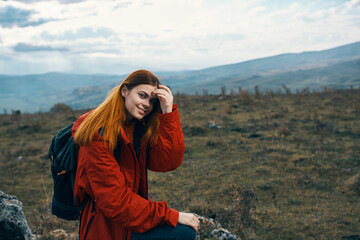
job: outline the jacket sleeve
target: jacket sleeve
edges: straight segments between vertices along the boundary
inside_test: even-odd
[[[158,131],[158,139],[156,144],[151,143],[150,146],[148,169],[155,171],[161,172],[170,171],[175,169],[181,165],[183,160],[185,150],[185,146],[183,133],[181,127],[180,119],[177,107],[175,104],[172,112],[165,114],[159,114],[159,119],[160,123]]]
[[[85,163],[85,169],[89,184],[88,187],[88,192],[96,204],[102,211],[107,218],[120,223],[125,228],[138,232],[143,232],[160,225],[166,223],[172,226],[176,226],[178,221],[179,213],[175,210],[169,208],[165,202],[148,201],[136,194],[129,188],[125,182],[125,176],[120,170],[119,166],[112,154],[110,154],[108,144],[104,142],[94,141],[88,146],[84,146],[80,147],[79,158],[87,157],[81,160]]]

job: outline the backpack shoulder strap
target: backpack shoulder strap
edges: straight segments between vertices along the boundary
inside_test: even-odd
[[[72,129],[74,122],[61,129],[53,138],[49,150],[48,155],[51,160],[52,166],[57,170],[64,170],[68,172],[72,170],[76,169],[77,159],[77,152],[75,144],[72,137]],[[75,153],[75,155],[71,154]]]

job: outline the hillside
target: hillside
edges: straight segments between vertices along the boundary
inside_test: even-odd
[[[94,87],[99,88],[99,86],[107,86],[107,90],[110,84],[124,79],[120,76],[104,75],[86,75],[74,74],[52,73],[45,74],[18,76],[0,75],[0,108],[9,110],[14,109],[19,109],[24,112],[31,112],[48,111],[51,106],[59,102],[68,102],[68,96],[73,95],[73,91],[81,91],[75,89],[85,89]]]
[[[351,90],[328,90],[314,93],[308,92],[281,94],[271,93],[254,95],[242,90],[242,94],[197,96],[176,95],[175,100],[178,105],[186,144],[185,156],[182,166],[172,172],[164,173],[149,172],[150,199],[155,200],[165,200],[175,209],[194,212],[204,216],[213,218],[234,233],[246,239],[355,239],[360,235],[360,207],[359,203],[360,191],[360,90],[356,88]],[[51,138],[62,127],[73,121],[86,110],[74,112],[0,115],[0,189],[10,194],[16,195],[24,203],[25,215],[34,234],[42,234],[42,239],[48,239],[50,230],[63,228],[68,232],[76,232],[77,224],[60,220],[50,215],[50,205],[52,190],[52,181],[49,168],[49,161],[46,157]],[[200,239],[212,239],[201,231],[200,231]]]
[[[266,76],[273,75],[275,76],[280,73],[292,72],[300,70],[314,69],[332,65],[337,63],[349,61],[360,58],[360,42],[351,44],[327,50],[321,51],[308,52],[293,54],[283,54],[275,56],[247,61],[239,63],[214,67],[196,71],[190,71],[186,73],[172,74],[163,79],[167,80],[172,87],[178,87],[180,92],[190,91],[190,93],[194,93],[194,91],[200,91],[203,89],[207,89],[207,83],[217,84],[216,92],[219,92],[220,87],[226,85],[228,80],[236,79],[240,81],[242,86],[252,88],[256,84],[242,83],[241,80],[248,79],[253,76]],[[279,83],[275,82],[271,89],[275,89],[283,84],[282,80],[278,79]],[[305,85],[301,85],[301,89],[309,86]],[[292,85],[289,83],[285,85]]]
[[[220,89],[223,85],[228,89],[236,89],[241,86],[244,89],[248,89],[252,91],[254,86],[260,86],[262,91],[270,90],[275,91],[284,86],[294,91],[301,91],[306,88],[312,88],[310,89],[320,90],[325,87],[336,89],[345,89],[351,86],[360,86],[360,57],[359,59],[333,64],[326,66],[307,69],[300,69],[278,73],[255,75],[245,78],[240,78],[237,76],[230,76],[226,78],[224,77],[219,80],[210,81],[205,84],[199,84],[194,86],[193,89],[205,89],[212,93],[218,93]]]
[[[360,42],[350,44],[327,50],[292,54],[285,54],[233,64],[192,71],[168,72],[156,72],[163,83],[171,86],[173,91],[191,95],[205,91],[209,93],[219,93],[221,88],[225,86],[227,90],[236,90],[240,87],[251,90],[258,84],[261,91],[271,90],[275,91],[284,85],[294,91],[309,88],[318,90],[324,87],[343,89],[359,85],[360,73],[359,63],[360,55]],[[100,103],[114,84],[118,84],[125,78],[127,74],[119,76],[113,75],[88,75],[53,73],[46,74],[17,76],[0,75],[0,109],[5,109],[8,113],[12,110],[20,110],[24,112],[35,112],[48,111],[53,104],[63,102],[77,109],[93,107]]]

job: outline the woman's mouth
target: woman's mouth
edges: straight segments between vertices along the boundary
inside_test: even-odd
[[[137,109],[139,109],[139,113],[142,115],[145,115],[146,111],[140,108]]]

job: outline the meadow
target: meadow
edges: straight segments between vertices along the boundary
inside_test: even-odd
[[[262,94],[257,87],[253,94],[246,90],[232,91],[228,94],[224,87],[221,95],[208,95],[206,91],[199,95],[190,96],[175,94],[175,101],[178,105],[184,134],[186,147],[183,165],[174,171],[166,173],[149,172],[149,182],[150,198],[154,200],[166,200],[170,206],[178,210],[189,211],[213,219],[242,239],[356,239],[360,232],[360,89],[334,90],[326,88],[321,91],[314,91],[307,89],[293,93],[285,86],[276,92],[268,91]],[[51,239],[49,232],[55,229],[62,228],[69,232],[77,232],[77,222],[65,222],[51,215],[52,180],[47,152],[51,139],[58,130],[77,119],[86,110],[72,111],[71,109],[58,107],[47,113],[25,114],[0,114],[0,189],[19,198],[23,203],[25,214],[33,233],[41,235],[41,239]],[[200,230],[200,239],[211,239],[210,235],[204,230]]]

